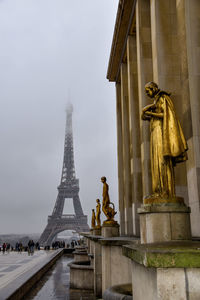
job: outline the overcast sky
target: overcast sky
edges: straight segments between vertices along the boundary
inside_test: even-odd
[[[74,107],[73,122],[76,176],[80,181],[80,197],[84,213],[89,215],[89,226],[90,224],[91,209],[95,207],[96,198],[102,199],[102,185],[100,181],[100,176],[106,176],[109,184],[111,201],[118,203],[116,135],[115,94],[114,84],[107,81],[106,75],[114,27],[118,1],[105,0],[0,0],[0,160],[0,233],[42,233],[47,223],[47,216],[51,214],[56,200],[57,192],[57,187],[60,183],[63,155],[65,124],[65,109],[69,96]],[[72,213],[72,204],[67,207],[67,202],[63,213]]]

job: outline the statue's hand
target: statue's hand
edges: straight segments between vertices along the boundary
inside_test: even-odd
[[[156,103],[155,102],[146,106],[142,109],[142,112],[151,111],[156,108]]]
[[[150,116],[146,115],[145,111],[142,111],[141,119],[144,120],[150,120],[151,119]]]

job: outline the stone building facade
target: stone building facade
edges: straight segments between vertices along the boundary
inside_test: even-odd
[[[143,197],[151,193],[151,173],[149,151],[149,125],[141,120],[141,109],[150,102],[145,94],[144,87],[147,82],[152,81],[156,82],[161,89],[170,92],[189,147],[188,154],[188,160],[186,164],[179,164],[176,168],[176,195],[184,197],[185,202],[191,209],[191,221],[192,237],[200,237],[200,105],[199,87],[200,85],[200,0],[120,0],[118,8],[112,44],[108,68],[107,77],[111,82],[115,82],[116,91],[118,153],[119,204],[120,216],[120,235],[125,236],[139,236],[139,219],[137,211],[143,201]]]
[[[119,0],[118,8],[108,68],[107,77],[111,82],[115,82],[116,90],[118,153],[119,206],[120,214],[120,232],[111,233],[111,229],[116,229],[115,223],[108,226],[104,222],[98,234],[94,226],[88,234],[84,234],[93,267],[95,295],[106,300],[118,299],[151,300],[200,300],[200,287],[199,283],[200,273],[200,202],[200,99],[198,93],[198,86],[200,86],[200,0]],[[184,198],[184,202],[172,201],[168,198],[167,202],[162,202],[161,192],[157,202],[146,203],[146,195],[152,195],[152,187],[150,152],[150,130],[148,122],[143,122],[141,115],[142,109],[151,102],[145,94],[145,84],[151,81],[156,82],[160,89],[170,93],[188,145],[188,160],[175,168],[176,195],[175,200]],[[163,162],[161,173],[164,168]]]

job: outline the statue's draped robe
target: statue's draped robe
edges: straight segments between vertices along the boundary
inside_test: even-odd
[[[95,226],[95,219],[96,221],[95,213],[96,212],[92,211],[92,215],[91,226],[93,229]]]
[[[110,202],[108,191],[109,189],[108,184],[105,182],[104,181],[103,188],[103,192],[102,197],[103,195],[103,205],[104,207],[108,207]]]
[[[96,208],[96,218],[97,226],[100,226],[101,225],[100,216],[101,212],[100,207],[101,206],[100,203],[97,203]]]
[[[162,118],[151,116],[150,125],[151,140],[150,141],[151,168],[152,172],[152,189],[155,196],[171,197],[175,197],[175,188],[174,171],[173,167],[176,163],[181,162],[187,159],[187,144],[184,137],[182,129],[178,120],[176,116],[173,104],[168,94],[164,92],[160,91],[155,98],[156,108],[152,111],[156,113],[160,113],[164,116]]]

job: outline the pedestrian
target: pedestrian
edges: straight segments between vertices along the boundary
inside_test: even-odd
[[[3,255],[5,253],[6,249],[6,243],[4,241],[3,246]]]

